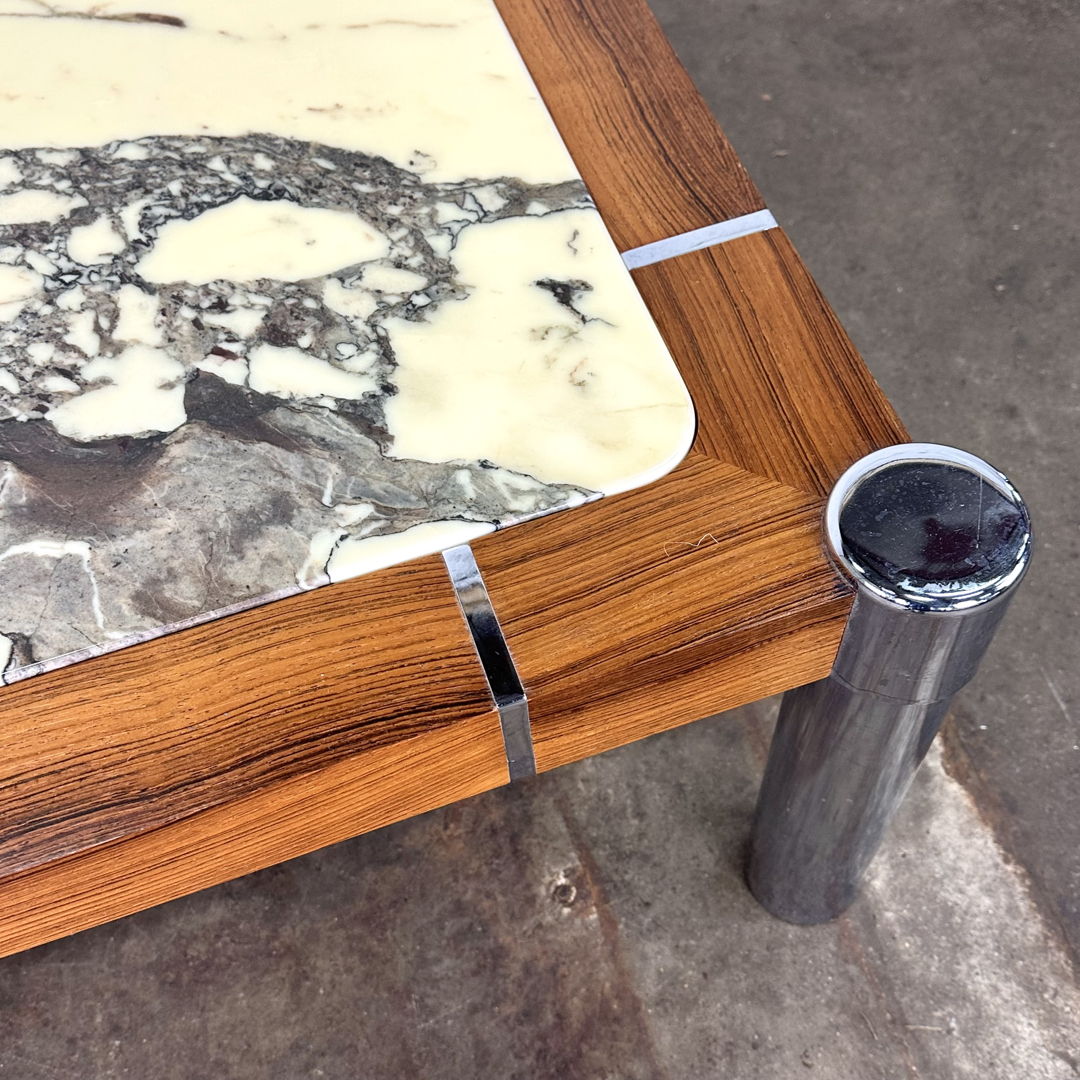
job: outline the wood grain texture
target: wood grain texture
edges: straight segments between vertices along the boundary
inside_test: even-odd
[[[5,752],[0,756],[0,874],[20,871],[235,800],[268,785],[471,719],[482,718],[495,730],[497,721],[441,559],[433,557],[269,605],[12,685],[0,693],[0,724]],[[500,750],[492,763],[505,767]]]
[[[620,251],[765,208],[765,203],[643,0],[497,0],[497,4]]]
[[[542,771],[820,677],[830,667],[851,599],[826,561],[820,540],[820,499],[693,452],[677,471],[648,488],[584,507],[576,515],[531,523],[481,540],[473,547],[528,693],[538,767]]]
[[[634,271],[634,279],[658,322],[695,401],[699,424],[692,453],[677,469],[648,488],[483,539],[473,547],[528,693],[539,768],[546,769],[827,675],[850,607],[850,593],[826,561],[820,532],[824,497],[840,473],[858,457],[906,438],[906,433],[782,232],[771,230]]]
[[[824,495],[847,466],[870,450],[907,440],[905,430],[782,230],[773,229],[639,269],[632,274],[691,390],[698,416],[697,448],[708,455],[785,484]]]
[[[507,781],[501,734],[488,716],[475,716],[416,735],[262,788],[232,802],[140,835],[0,880],[0,957],[105,922],[489,789]]]

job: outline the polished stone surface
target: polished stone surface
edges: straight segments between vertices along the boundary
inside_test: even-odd
[[[249,606],[451,546],[489,531],[651,481],[679,461],[692,435],[693,415],[686,391],[491,1],[462,0],[449,12],[428,0],[363,4],[165,0],[130,13],[109,5],[54,7],[35,0],[0,0],[5,60],[0,81],[0,665],[8,681]]]
[[[1059,576],[1077,565],[1075,344],[1080,335],[1071,222],[1080,221],[1080,119],[1073,90],[1080,12],[1068,3],[949,3],[929,8],[844,1],[652,0],[674,41],[767,196],[918,438],[947,440],[981,454],[1010,474],[1038,514],[1037,559],[978,677],[961,695],[948,743],[950,767],[975,789],[975,801],[930,762],[885,844],[869,894],[837,925],[800,929],[767,918],[746,894],[739,871],[768,728],[760,707],[683,729],[428,816],[0,963],[0,1075],[26,1080],[170,1080],[304,1078],[595,1080],[746,1076],[759,1080],[1075,1080],[1080,1066],[1075,980],[1053,935],[1064,927],[1080,946],[1079,674],[1075,662],[1077,595]]]
[[[870,475],[854,487],[839,516],[845,554],[868,573],[872,581],[934,594],[939,586],[942,597],[957,587],[969,588],[1001,579],[1014,569],[1022,551],[1026,551],[1030,529],[1025,508],[979,475],[967,469],[935,461],[897,462]]]

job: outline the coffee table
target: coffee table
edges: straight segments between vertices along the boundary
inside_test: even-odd
[[[828,675],[851,606],[852,590],[831,568],[820,538],[824,498],[847,465],[875,449],[904,441],[904,431],[642,4],[540,0],[499,9],[692,395],[698,425],[691,450],[674,471],[642,487],[483,537],[445,559],[436,553],[234,614],[14,683],[0,697],[5,755],[0,777],[0,952],[12,952],[144,908],[479,792]]]

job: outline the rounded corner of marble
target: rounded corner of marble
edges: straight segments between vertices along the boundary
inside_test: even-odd
[[[687,423],[674,449],[658,463],[640,471],[603,491],[605,497],[622,494],[649,486],[659,481],[677,469],[683,462],[692,449],[697,430],[697,412],[687,390],[686,415]]]
[[[465,22],[410,23],[399,15],[348,26],[316,25],[283,0],[264,6],[250,24],[213,0],[182,0],[177,21],[112,15],[80,3],[18,22],[18,41],[53,44],[52,50],[21,48],[6,78],[26,81],[32,92],[0,101],[0,312],[13,336],[0,369],[11,442],[1,487],[10,506],[40,500],[33,522],[21,509],[0,530],[0,560],[18,584],[7,618],[9,677],[15,681],[295,593],[438,553],[499,529],[653,483],[682,462],[695,436],[694,405],[496,10]],[[120,48],[135,33],[154,38],[179,70],[227,51],[238,92],[197,89],[150,109],[167,65]],[[266,51],[302,58],[316,31],[344,58],[376,50],[374,73],[327,63],[305,84],[282,85]],[[452,89],[439,100],[469,128],[464,139],[431,118],[417,72]],[[395,43],[409,34],[424,63],[379,82]],[[90,114],[74,107],[96,86],[117,84],[115,107]],[[234,240],[270,230],[272,242],[240,248]],[[277,19],[304,33],[260,36]],[[49,503],[79,510],[61,528]],[[107,497],[85,497],[90,475],[109,489]],[[89,445],[101,450],[94,472],[85,463]]]

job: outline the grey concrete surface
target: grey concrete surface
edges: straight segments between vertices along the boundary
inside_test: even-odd
[[[754,0],[656,0],[654,9],[741,156],[916,439],[949,442],[982,455],[1011,476],[1033,508],[1037,547],[1033,570],[978,679],[959,703],[950,748],[955,765],[980,792],[980,806],[1006,839],[1010,855],[1027,868],[1050,916],[1078,955],[1080,945],[1080,372],[1080,11],[1069,0],[919,0],[899,3],[882,0]]]
[[[1068,946],[1080,943],[1080,768],[1075,580],[1080,539],[1076,478],[1078,283],[1078,9],[1046,0],[890,3],[855,0],[653,0],[681,55],[916,437],[950,441],[984,455],[1011,473],[1033,504],[1040,541],[1035,572],[976,683],[964,695],[944,751],[923,769],[858,905],[833,925],[798,929],[768,918],[742,887],[743,847],[771,721],[771,702],[712,719],[0,962],[0,1080],[387,1078],[653,1080],[825,1077],[829,1080],[1066,1080],[1080,1076],[1080,1003]]]
[[[1006,861],[967,795],[933,760],[922,773],[864,899],[839,922],[810,930],[774,921],[752,901],[742,883],[743,848],[773,710],[766,704],[701,723],[396,826],[230,884],[0,962],[0,1078],[161,1078],[328,1078],[667,1080],[703,1077],[854,1080],[925,1078],[1064,1080],[1080,1069],[1080,994],[1027,893],[1024,875]]]

